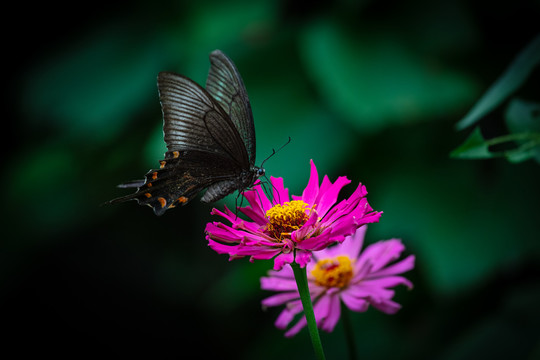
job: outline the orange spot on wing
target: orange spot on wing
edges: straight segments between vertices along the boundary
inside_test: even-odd
[[[152,180],[156,180],[157,179],[157,175],[158,173],[157,172],[153,172],[152,175]]]
[[[188,200],[188,198],[183,196],[182,196],[178,198],[179,203],[186,203]]]
[[[152,187],[152,183],[150,182],[151,183],[147,183],[147,187]]]
[[[144,195],[148,198],[150,198],[152,195],[149,193],[144,193]]]
[[[157,199],[161,205],[162,209],[164,206],[165,208],[166,202],[165,198],[161,197],[160,197]]]
[[[163,169],[166,163],[167,162],[163,160],[161,161],[160,162],[160,168]]]
[[[174,158],[178,158],[180,154],[179,155],[179,151],[173,151],[173,156]]]

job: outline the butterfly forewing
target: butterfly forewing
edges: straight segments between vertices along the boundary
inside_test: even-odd
[[[247,155],[244,144],[231,120],[216,101],[206,91],[193,81],[183,76],[168,72],[161,72],[158,76],[158,87],[164,120],[164,139],[169,150],[197,150],[220,153],[224,156],[230,156],[240,164],[245,163]]]
[[[234,64],[221,50],[216,50],[211,53],[210,58],[211,65],[206,84],[206,89],[211,96],[215,99],[229,116],[231,120],[234,124],[243,141],[249,157],[250,165],[254,165],[255,159],[256,145],[254,124],[252,112],[248,96],[242,79]]]

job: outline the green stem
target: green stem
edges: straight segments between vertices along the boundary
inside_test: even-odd
[[[307,322],[307,324],[313,346],[317,359],[324,360],[325,357],[317,326],[310,294],[308,284],[306,270],[305,268],[301,268],[295,261],[291,264],[294,274]]]
[[[487,140],[486,143],[490,146],[512,141],[519,141],[528,140],[537,145],[540,141],[540,133],[528,132],[524,132],[520,133],[514,133],[506,135],[501,136]]]
[[[341,310],[346,340],[348,346],[349,352],[349,359],[353,360],[357,359],[357,354],[355,341],[354,337],[354,333],[350,316],[350,312],[348,308],[342,304]]]

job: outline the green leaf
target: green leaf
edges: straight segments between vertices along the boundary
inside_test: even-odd
[[[511,133],[528,132],[540,132],[540,103],[514,98],[509,104],[505,113],[505,118],[508,128]]]
[[[450,156],[455,158],[470,159],[480,159],[491,158],[495,156],[489,151],[489,145],[485,140],[482,135],[479,127],[476,127],[471,134],[463,144],[456,149],[451,152]]]
[[[530,74],[540,61],[540,34],[520,53],[503,74],[487,91],[466,115],[456,126],[459,131],[475,123],[496,107],[523,84]]]
[[[470,159],[482,159],[498,157],[505,157],[511,162],[516,163],[524,161],[536,155],[540,146],[540,133],[534,133],[526,132],[507,135],[485,140],[482,135],[479,127],[476,127],[466,141],[458,148],[451,152],[450,156],[455,158]],[[489,151],[489,146],[503,144],[510,142],[517,142],[522,145],[509,150],[493,152]]]
[[[506,123],[510,132],[516,134],[523,133],[527,133],[531,134],[536,133],[540,133],[540,103],[522,100],[516,98],[511,101],[506,110],[505,117]],[[535,158],[540,164],[540,147],[538,143],[534,144],[534,139],[532,139],[519,141],[522,149],[524,150],[507,155],[508,160],[512,162],[519,162],[524,161],[530,158]]]

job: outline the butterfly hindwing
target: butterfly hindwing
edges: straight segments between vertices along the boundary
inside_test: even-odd
[[[144,180],[130,182],[121,187],[132,187],[136,183],[138,188],[136,193],[112,200],[111,203],[115,203],[135,199],[141,205],[149,205],[157,215],[162,215],[167,209],[186,204],[202,190],[216,183],[233,183],[241,170],[230,160],[219,155],[193,150],[185,150],[183,151],[170,151],[166,153],[165,159],[160,161],[160,169],[154,169],[147,172]]]

